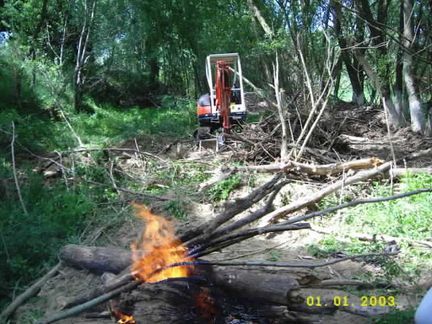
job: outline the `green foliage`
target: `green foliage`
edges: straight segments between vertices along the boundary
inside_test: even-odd
[[[240,186],[241,182],[241,176],[237,174],[236,174],[224,180],[219,182],[209,189],[209,193],[212,200],[217,201],[223,201],[227,199],[232,191]]]
[[[267,260],[272,262],[276,262],[281,260],[281,252],[277,250],[273,250],[269,253],[271,254],[267,257]]]
[[[385,245],[383,243],[375,242],[377,243],[363,242],[353,239],[349,242],[342,242],[337,239],[337,237],[330,235],[324,239],[319,242],[319,245],[312,245],[308,246],[308,251],[313,255],[320,258],[327,257],[332,254],[342,251],[350,255],[358,254],[371,253],[377,253],[382,252]]]
[[[319,258],[326,258],[334,254],[343,252],[349,255],[376,253],[383,253],[384,249],[386,245],[381,242],[363,242],[356,239],[352,239],[348,242],[342,242],[334,236],[330,236],[320,241],[318,245],[313,244],[308,247],[308,252]],[[365,261],[373,263],[380,266],[384,270],[383,276],[388,279],[402,274],[405,271],[399,266],[397,262],[390,258],[380,257],[376,257],[372,258],[365,258]]]
[[[395,310],[390,313],[383,316],[379,318],[373,320],[373,323],[378,324],[401,324],[412,323],[414,318],[415,313],[415,309],[411,309],[409,310]]]

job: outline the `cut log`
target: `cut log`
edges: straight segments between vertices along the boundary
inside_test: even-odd
[[[285,305],[288,305],[288,301],[287,294],[291,291],[299,288],[299,283],[294,278],[290,277],[284,272],[275,273],[269,272],[257,271],[249,269],[235,269],[227,270],[226,268],[218,267],[214,267],[211,276],[211,278],[217,286],[235,295],[266,303]]]
[[[214,267],[208,264],[200,264],[195,267],[195,271],[192,277],[186,278],[171,279],[155,284],[140,284],[129,276],[129,282],[123,282],[123,286],[117,286],[118,276],[105,282],[103,288],[99,289],[99,295],[91,293],[81,298],[74,298],[82,303],[78,306],[76,302],[69,305],[74,307],[46,317],[41,323],[50,323],[66,316],[76,316],[79,312],[87,310],[89,306],[94,307],[98,303],[106,301],[105,296],[113,297],[116,292],[126,289],[135,288],[130,294],[122,297],[122,303],[126,305],[134,305],[133,310],[134,316],[139,323],[182,323],[186,321],[190,323],[201,323],[215,317],[223,321],[222,317],[227,315],[227,309],[218,309],[217,305],[210,304],[197,306],[197,300],[201,298],[208,302],[212,298],[207,296],[206,287],[211,287],[212,292],[221,290],[226,298],[234,298],[259,305],[254,316],[268,316],[281,317],[295,322],[297,318],[294,314],[284,311],[279,308],[275,310],[272,305],[287,305],[287,297],[289,292],[298,288],[300,284],[311,280],[309,273],[294,273],[287,270],[281,272],[252,269],[239,269],[224,267]],[[67,263],[81,269],[90,266],[88,270],[100,273],[112,260],[124,260],[122,266],[126,265],[126,260],[130,260],[130,252],[117,248],[106,248],[69,245],[62,250],[61,257],[67,259]],[[116,288],[110,292],[105,289],[112,286]],[[313,283],[321,281],[315,277]],[[91,256],[93,262],[87,262]],[[229,315],[235,310],[228,310]],[[223,302],[224,306],[231,303]],[[212,318],[206,319],[206,315]],[[216,308],[209,311],[212,307]]]
[[[199,276],[204,277],[210,280],[214,280],[215,284],[236,291],[240,295],[255,296],[276,304],[285,304],[285,301],[287,292],[298,287],[298,275],[289,276],[286,271],[278,274],[263,270],[246,270],[223,267],[217,267],[217,270],[212,270],[213,267],[204,263],[196,267]],[[107,269],[110,262],[117,263],[117,267],[125,268],[129,266],[131,261],[131,252],[123,249],[68,245],[63,248],[61,254],[61,258],[65,263],[80,269],[86,269],[92,272],[100,273]],[[105,286],[118,288],[118,284],[107,281]],[[92,257],[92,262],[88,262],[89,257]],[[92,298],[97,297],[93,294]],[[119,263],[118,260],[124,260]],[[102,288],[101,293],[104,292]]]
[[[87,270],[94,273],[101,274],[105,272],[110,272],[115,274],[119,273],[130,265],[132,261],[131,252],[124,249],[113,247],[89,247],[70,244],[62,248],[59,257],[64,263],[75,268]]]

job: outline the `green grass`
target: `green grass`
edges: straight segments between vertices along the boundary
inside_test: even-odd
[[[414,308],[410,310],[396,310],[390,313],[379,318],[373,320],[373,323],[378,324],[400,324],[413,323],[415,312]]]
[[[406,198],[382,203],[362,205],[349,210],[346,215],[346,223],[353,227],[361,228],[365,233],[374,234],[385,234],[398,237],[406,237],[412,239],[429,239],[432,235],[432,230],[430,226],[432,222],[432,193],[425,193]],[[432,176],[427,174],[421,174],[419,175],[411,175],[404,177],[400,180],[400,188],[401,192],[406,192],[422,188],[432,188]],[[388,186],[383,186],[379,184],[375,184],[372,188],[371,196],[377,197],[391,195],[391,188]]]
[[[102,222],[102,216],[107,217],[108,211],[99,205],[113,200],[112,193],[102,188],[89,186],[85,183],[78,183],[70,184],[67,188],[63,182],[47,183],[40,175],[34,174],[31,170],[21,169],[21,189],[23,200],[27,210],[27,215],[23,210],[22,206],[17,198],[14,184],[12,180],[3,181],[0,187],[3,196],[0,211],[0,284],[2,293],[0,297],[0,304],[6,300],[8,292],[13,290],[16,285],[22,286],[27,284],[36,277],[40,276],[43,269],[49,264],[56,262],[56,256],[60,247],[68,242],[80,242],[79,236],[88,225]],[[1,179],[10,179],[10,165],[3,160],[0,167]]]
[[[134,108],[122,109],[109,106],[100,107],[93,104],[94,113],[90,114],[82,113],[76,114],[66,113],[73,129],[81,139],[83,143],[89,146],[108,146],[129,139],[145,135],[155,135],[159,137],[170,137],[183,138],[191,136],[197,124],[194,105],[190,102],[184,102],[182,106],[174,108]],[[4,147],[10,143],[11,123],[15,123],[18,144],[17,151],[25,147],[35,151],[43,151],[64,150],[77,146],[78,144],[71,131],[63,120],[53,120],[42,109],[37,109],[36,113],[20,112],[14,108],[4,108],[0,115],[0,144]]]
[[[121,109],[106,105],[100,107],[92,104],[93,114],[82,114],[74,115],[71,119],[73,125],[76,131],[86,144],[107,145],[143,135],[152,135],[182,138],[192,134],[197,125],[195,110],[195,105],[191,102],[185,102],[180,106],[173,108],[133,108]]]
[[[424,269],[432,268],[432,253],[428,250],[419,248],[409,243],[413,240],[426,240],[432,238],[432,212],[432,193],[424,193],[418,195],[382,203],[361,205],[342,212],[343,221],[338,228],[338,234],[328,236],[318,243],[309,246],[309,252],[318,257],[327,257],[333,253],[343,252],[349,255],[368,253],[382,253],[388,244],[383,242],[366,242],[350,237],[350,233],[374,235],[382,234],[394,237],[398,240],[398,245],[401,251],[397,259],[388,259],[380,258],[373,262],[381,267],[383,271],[381,275],[388,279],[402,276],[406,280],[415,281]],[[432,188],[432,176],[428,174],[418,174],[403,177],[398,184],[398,192],[407,192],[422,188]],[[390,186],[376,183],[369,188],[367,197],[375,197],[388,196],[392,194]],[[339,199],[335,196],[331,196],[321,203],[321,208],[339,204]],[[346,237],[342,240],[340,233],[344,233]],[[353,198],[345,197],[343,201],[350,200]],[[324,218],[329,219],[335,215]]]

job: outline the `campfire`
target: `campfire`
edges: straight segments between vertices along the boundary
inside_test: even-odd
[[[274,210],[273,201],[278,192],[286,183],[283,174],[279,173],[245,197],[225,203],[221,213],[206,222],[179,232],[172,223],[165,218],[154,213],[147,207],[134,205],[137,216],[145,222],[144,231],[128,251],[123,248],[68,245],[62,249],[59,256],[63,264],[74,268],[85,269],[96,275],[104,274],[101,286],[80,296],[72,297],[63,304],[61,310],[42,319],[41,324],[52,323],[67,317],[78,316],[88,310],[104,312],[98,305],[111,304],[111,313],[118,323],[128,324],[139,323],[229,323],[253,321],[262,322],[292,322],[297,323],[321,319],[322,314],[332,314],[339,310],[362,315],[384,313],[390,311],[388,307],[374,307],[362,308],[358,297],[341,290],[333,290],[332,296],[321,296],[320,289],[355,284],[367,287],[367,283],[350,280],[335,280],[330,276],[313,270],[353,259],[396,254],[384,253],[350,256],[321,261],[301,260],[279,261],[255,260],[213,260],[211,254],[258,235],[281,232],[303,230],[311,227],[307,221],[355,205],[401,198],[430,190],[424,189],[398,195],[370,200],[356,200],[324,210],[301,214],[279,221],[285,215],[295,212],[304,212],[305,208],[342,187],[377,176],[388,170],[391,163],[384,163],[333,183],[309,196]],[[333,296],[347,296],[352,304],[340,306],[333,304]],[[256,228],[252,225],[256,220],[268,218],[268,225]],[[320,296],[320,306],[306,304],[311,296]],[[264,204],[257,208],[256,204],[265,198]],[[247,210],[252,210],[235,219],[234,217]]]
[[[188,255],[187,249],[175,235],[175,229],[172,223],[168,220],[160,216],[153,214],[147,207],[136,204],[134,204],[137,216],[141,218],[146,224],[140,242],[134,242],[131,247],[133,260],[132,269],[133,276],[142,281],[148,283],[153,283],[172,278],[181,278],[188,277],[193,269],[193,266],[170,266],[174,264],[194,261]]]

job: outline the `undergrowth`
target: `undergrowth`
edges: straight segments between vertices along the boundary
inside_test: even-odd
[[[222,201],[228,199],[229,196],[232,191],[240,186],[241,182],[241,177],[238,173],[228,178],[215,184],[214,186],[210,188],[209,192],[211,200],[216,201]]]
[[[79,243],[89,230],[113,221],[119,214],[109,208],[120,201],[118,193],[114,190],[106,168],[106,156],[101,152],[86,154],[85,160],[78,160],[72,165],[74,174],[67,174],[68,181],[63,178],[48,180],[33,171],[36,161],[31,152],[39,154],[55,151],[66,151],[77,146],[76,140],[64,120],[58,116],[51,116],[42,107],[32,110],[18,109],[11,106],[3,109],[0,114],[0,195],[1,202],[0,215],[0,308],[9,301],[12,292],[19,293],[33,280],[41,276],[48,266],[56,262],[58,252],[60,247],[69,242]],[[147,109],[139,108],[122,109],[108,106],[98,106],[92,102],[93,113],[75,113],[69,109],[65,109],[65,114],[74,130],[87,147],[101,147],[114,146],[125,140],[143,135],[150,135],[154,138],[170,137],[183,138],[189,136],[196,125],[194,106],[186,100],[174,108]],[[201,182],[205,177],[200,166],[193,165],[189,166],[174,163],[166,170],[154,164],[155,176],[168,184],[158,193],[173,189],[184,194],[188,184]],[[15,125],[16,135],[15,145],[16,169],[22,196],[27,212],[26,214],[18,198],[11,160],[12,121]],[[167,212],[180,219],[186,218],[184,203],[181,199],[170,201],[165,207]],[[118,185],[133,189],[132,182],[117,175]],[[139,185],[136,190],[156,193],[156,188],[143,188]]]
[[[80,235],[91,224],[102,222],[108,211],[99,205],[113,200],[112,192],[99,187],[89,186],[85,183],[74,183],[67,186],[61,182],[46,182],[41,176],[28,169],[20,169],[20,187],[26,213],[16,194],[15,184],[11,179],[10,165],[3,160],[0,167],[0,177],[5,180],[0,184],[0,190],[3,197],[0,212],[0,233],[1,237],[0,254],[0,282],[2,295],[0,299],[3,303],[8,296],[8,292],[25,285],[40,275],[47,265],[55,262],[59,248],[67,242],[77,243],[81,240]]]

